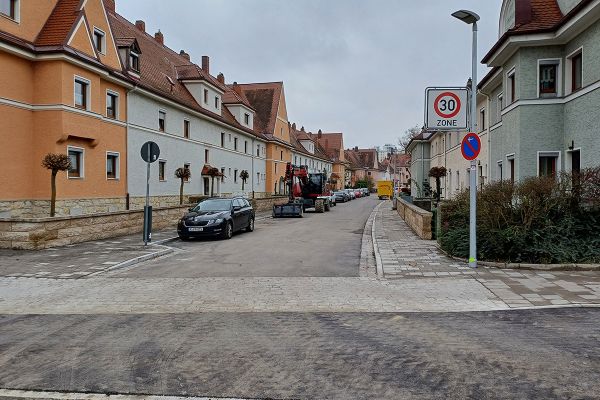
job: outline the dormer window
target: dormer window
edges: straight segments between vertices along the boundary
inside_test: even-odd
[[[106,49],[105,51],[106,46],[105,41],[106,41],[105,37],[105,33],[101,30],[97,28],[94,28],[93,37],[94,42],[94,46],[99,53],[104,54],[105,54]]]
[[[131,50],[129,56],[129,67],[134,71],[139,72],[140,70],[140,61],[139,54]]]
[[[215,108],[218,109],[219,107],[219,97],[217,96],[215,96],[214,101]]]
[[[17,20],[17,1],[19,0],[0,0],[0,14],[13,20]]]
[[[250,115],[247,113],[245,113],[244,116],[244,121],[245,125],[249,125],[250,121]]]

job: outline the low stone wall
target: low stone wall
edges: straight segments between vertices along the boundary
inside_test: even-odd
[[[82,216],[43,218],[0,219],[0,248],[5,248],[35,250],[115,237],[141,232],[143,227],[143,211],[138,210]],[[189,205],[175,207],[159,208],[153,210],[153,230],[171,227],[175,228],[177,222],[187,210]]]
[[[256,198],[252,200],[254,210],[258,213],[259,212],[271,211],[274,205],[284,204],[288,202],[288,196],[272,196],[274,197],[260,198]]]
[[[397,201],[397,211],[400,216],[421,239],[430,240],[432,239],[432,222],[433,214],[403,200],[400,197]]]

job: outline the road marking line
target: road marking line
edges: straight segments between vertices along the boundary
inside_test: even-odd
[[[120,394],[87,393],[67,392],[35,391],[22,390],[4,389],[0,389],[0,398],[6,397],[17,398],[37,399],[70,400],[74,399],[81,400],[157,400],[253,400],[249,398],[224,398],[220,397],[170,396],[158,395]]]

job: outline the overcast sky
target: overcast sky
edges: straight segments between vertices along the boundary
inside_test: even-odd
[[[481,16],[479,42],[479,60],[497,40],[501,0],[170,0],[117,0],[117,11],[131,21],[145,20],[147,31],[152,34],[159,29],[165,34],[165,44],[176,51],[185,49],[196,63],[201,64],[201,55],[210,55],[212,76],[224,72],[228,84],[234,81],[242,83],[284,81],[289,120],[311,131],[343,131],[345,147],[370,147],[394,142],[408,128],[423,124],[424,89],[428,86],[462,86],[470,76],[471,38],[469,26],[451,17],[451,13],[459,9],[471,9]],[[488,70],[481,65],[480,79]]]

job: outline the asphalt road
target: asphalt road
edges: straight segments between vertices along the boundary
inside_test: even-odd
[[[101,316],[0,316],[0,388],[88,392],[133,393],[253,398],[348,399],[597,399],[600,392],[600,309],[556,309],[550,310],[439,314],[407,314],[221,313]]]
[[[255,232],[249,233],[237,233],[231,240],[203,239],[183,242],[178,241],[168,245],[180,249],[174,255],[110,275],[120,277],[259,277],[358,277],[362,235],[366,221],[373,209],[379,202],[375,195],[335,206],[330,212],[322,214],[307,212],[303,218],[257,220]]]

